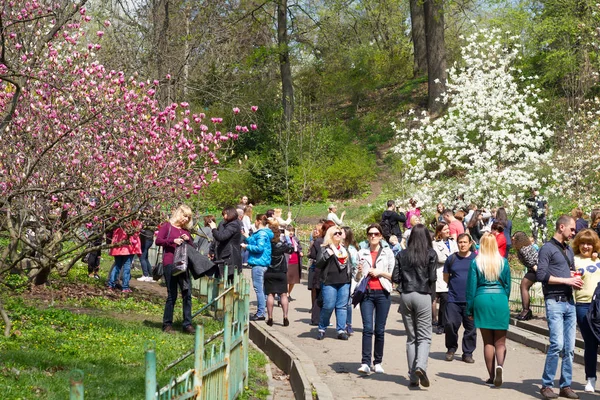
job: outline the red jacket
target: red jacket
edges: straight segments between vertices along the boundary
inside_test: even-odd
[[[495,236],[497,241],[498,249],[503,258],[507,258],[507,244],[506,239],[504,233],[496,233]]]
[[[113,234],[112,241],[113,244],[121,242],[126,242],[122,246],[118,247],[111,248],[109,252],[110,256],[137,255],[142,253],[141,248],[141,241],[139,235],[142,225],[140,221],[135,220],[131,222],[131,227],[135,229],[135,233],[129,236],[124,229],[120,227],[115,230]]]

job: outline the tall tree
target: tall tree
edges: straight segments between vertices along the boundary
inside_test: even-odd
[[[170,0],[152,0],[152,18],[154,30],[153,42],[155,69],[158,79],[164,79],[167,74],[169,74],[168,67],[166,61],[169,57],[169,31],[170,13],[169,8],[170,4]],[[170,82],[167,80],[164,85],[160,85],[158,89],[158,99],[163,106],[169,103],[171,99],[170,90]]]
[[[289,50],[289,40],[287,28],[288,8],[288,4],[287,0],[277,0],[277,37],[279,48],[279,59],[282,89],[282,104],[285,121],[287,125],[292,121],[294,108],[294,93]]]
[[[425,20],[425,28],[427,48],[428,91],[428,108],[430,113],[434,116],[439,115],[443,109],[444,104],[440,101],[442,94],[446,92],[446,51],[444,33],[444,15],[443,0],[425,0],[423,4]]]
[[[544,169],[551,162],[552,152],[545,147],[545,142],[554,135],[549,126],[543,124],[537,110],[532,104],[538,97],[539,93],[529,81],[521,88],[516,82],[529,80],[524,76],[512,76],[515,61],[520,55],[520,47],[503,45],[506,39],[500,30],[483,30],[478,34],[471,35],[462,49],[462,63],[449,69],[448,91],[443,100],[449,104],[448,112],[436,119],[424,116],[416,128],[409,127],[397,130],[400,142],[393,150],[399,154],[404,165],[407,181],[415,186],[414,197],[432,208],[439,202],[454,204],[460,198],[467,204],[472,202],[486,206],[505,203],[514,208],[520,200],[519,193],[525,192],[527,188],[545,183]]]
[[[414,68],[413,68],[415,77],[425,75],[427,72],[427,44],[425,28],[425,17],[424,13],[423,0],[410,0],[411,37],[413,42]]]

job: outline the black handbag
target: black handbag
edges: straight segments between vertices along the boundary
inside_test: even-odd
[[[163,277],[164,273],[164,268],[162,260],[162,247],[160,247],[157,253],[157,261],[155,265],[153,266],[152,271],[152,276],[154,281],[158,281]]]
[[[159,281],[164,275],[164,268],[161,255],[163,251],[163,247],[160,247],[157,253],[157,261],[155,265],[152,269],[152,276],[154,281]],[[170,235],[171,229],[171,225],[169,222],[169,227],[167,235],[167,239]]]

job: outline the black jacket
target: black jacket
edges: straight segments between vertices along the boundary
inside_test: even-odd
[[[286,273],[288,268],[287,267],[287,259],[286,254],[291,254],[293,251],[293,247],[286,242],[280,241],[276,243],[271,242],[271,263],[267,271],[274,272],[279,272]]]
[[[428,261],[427,265],[409,265],[407,257],[407,251],[402,251],[397,256],[397,264],[392,277],[392,282],[399,284],[397,291],[403,293],[416,292],[426,294],[432,294],[435,290],[435,283],[437,279],[437,273],[438,259],[437,254],[434,249],[429,249],[428,254]]]
[[[341,264],[336,256],[332,254],[331,250],[321,246],[318,252],[315,268],[320,269],[320,281],[326,285],[351,283],[351,275],[350,256],[349,252],[345,264]]]
[[[600,340],[600,283],[596,288],[593,295],[586,317],[590,328],[597,340]]]
[[[233,275],[235,267],[240,273],[242,266],[242,258],[240,245],[242,241],[242,223],[237,219],[228,222],[224,221],[221,221],[218,227],[212,230],[212,235],[216,242],[214,252],[215,256],[215,260],[225,260],[228,267],[228,275]]]
[[[389,210],[385,210],[382,215],[382,220],[388,220],[390,224],[392,234],[397,236],[400,241],[402,233],[400,228],[399,223],[404,223],[407,219],[404,213],[399,213]]]

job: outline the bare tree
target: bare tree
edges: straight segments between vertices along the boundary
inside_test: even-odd
[[[279,48],[279,59],[282,88],[282,103],[284,118],[287,127],[293,118],[294,106],[294,93],[289,52],[289,42],[287,26],[288,10],[288,5],[287,0],[278,0],[277,5],[277,37]]]

